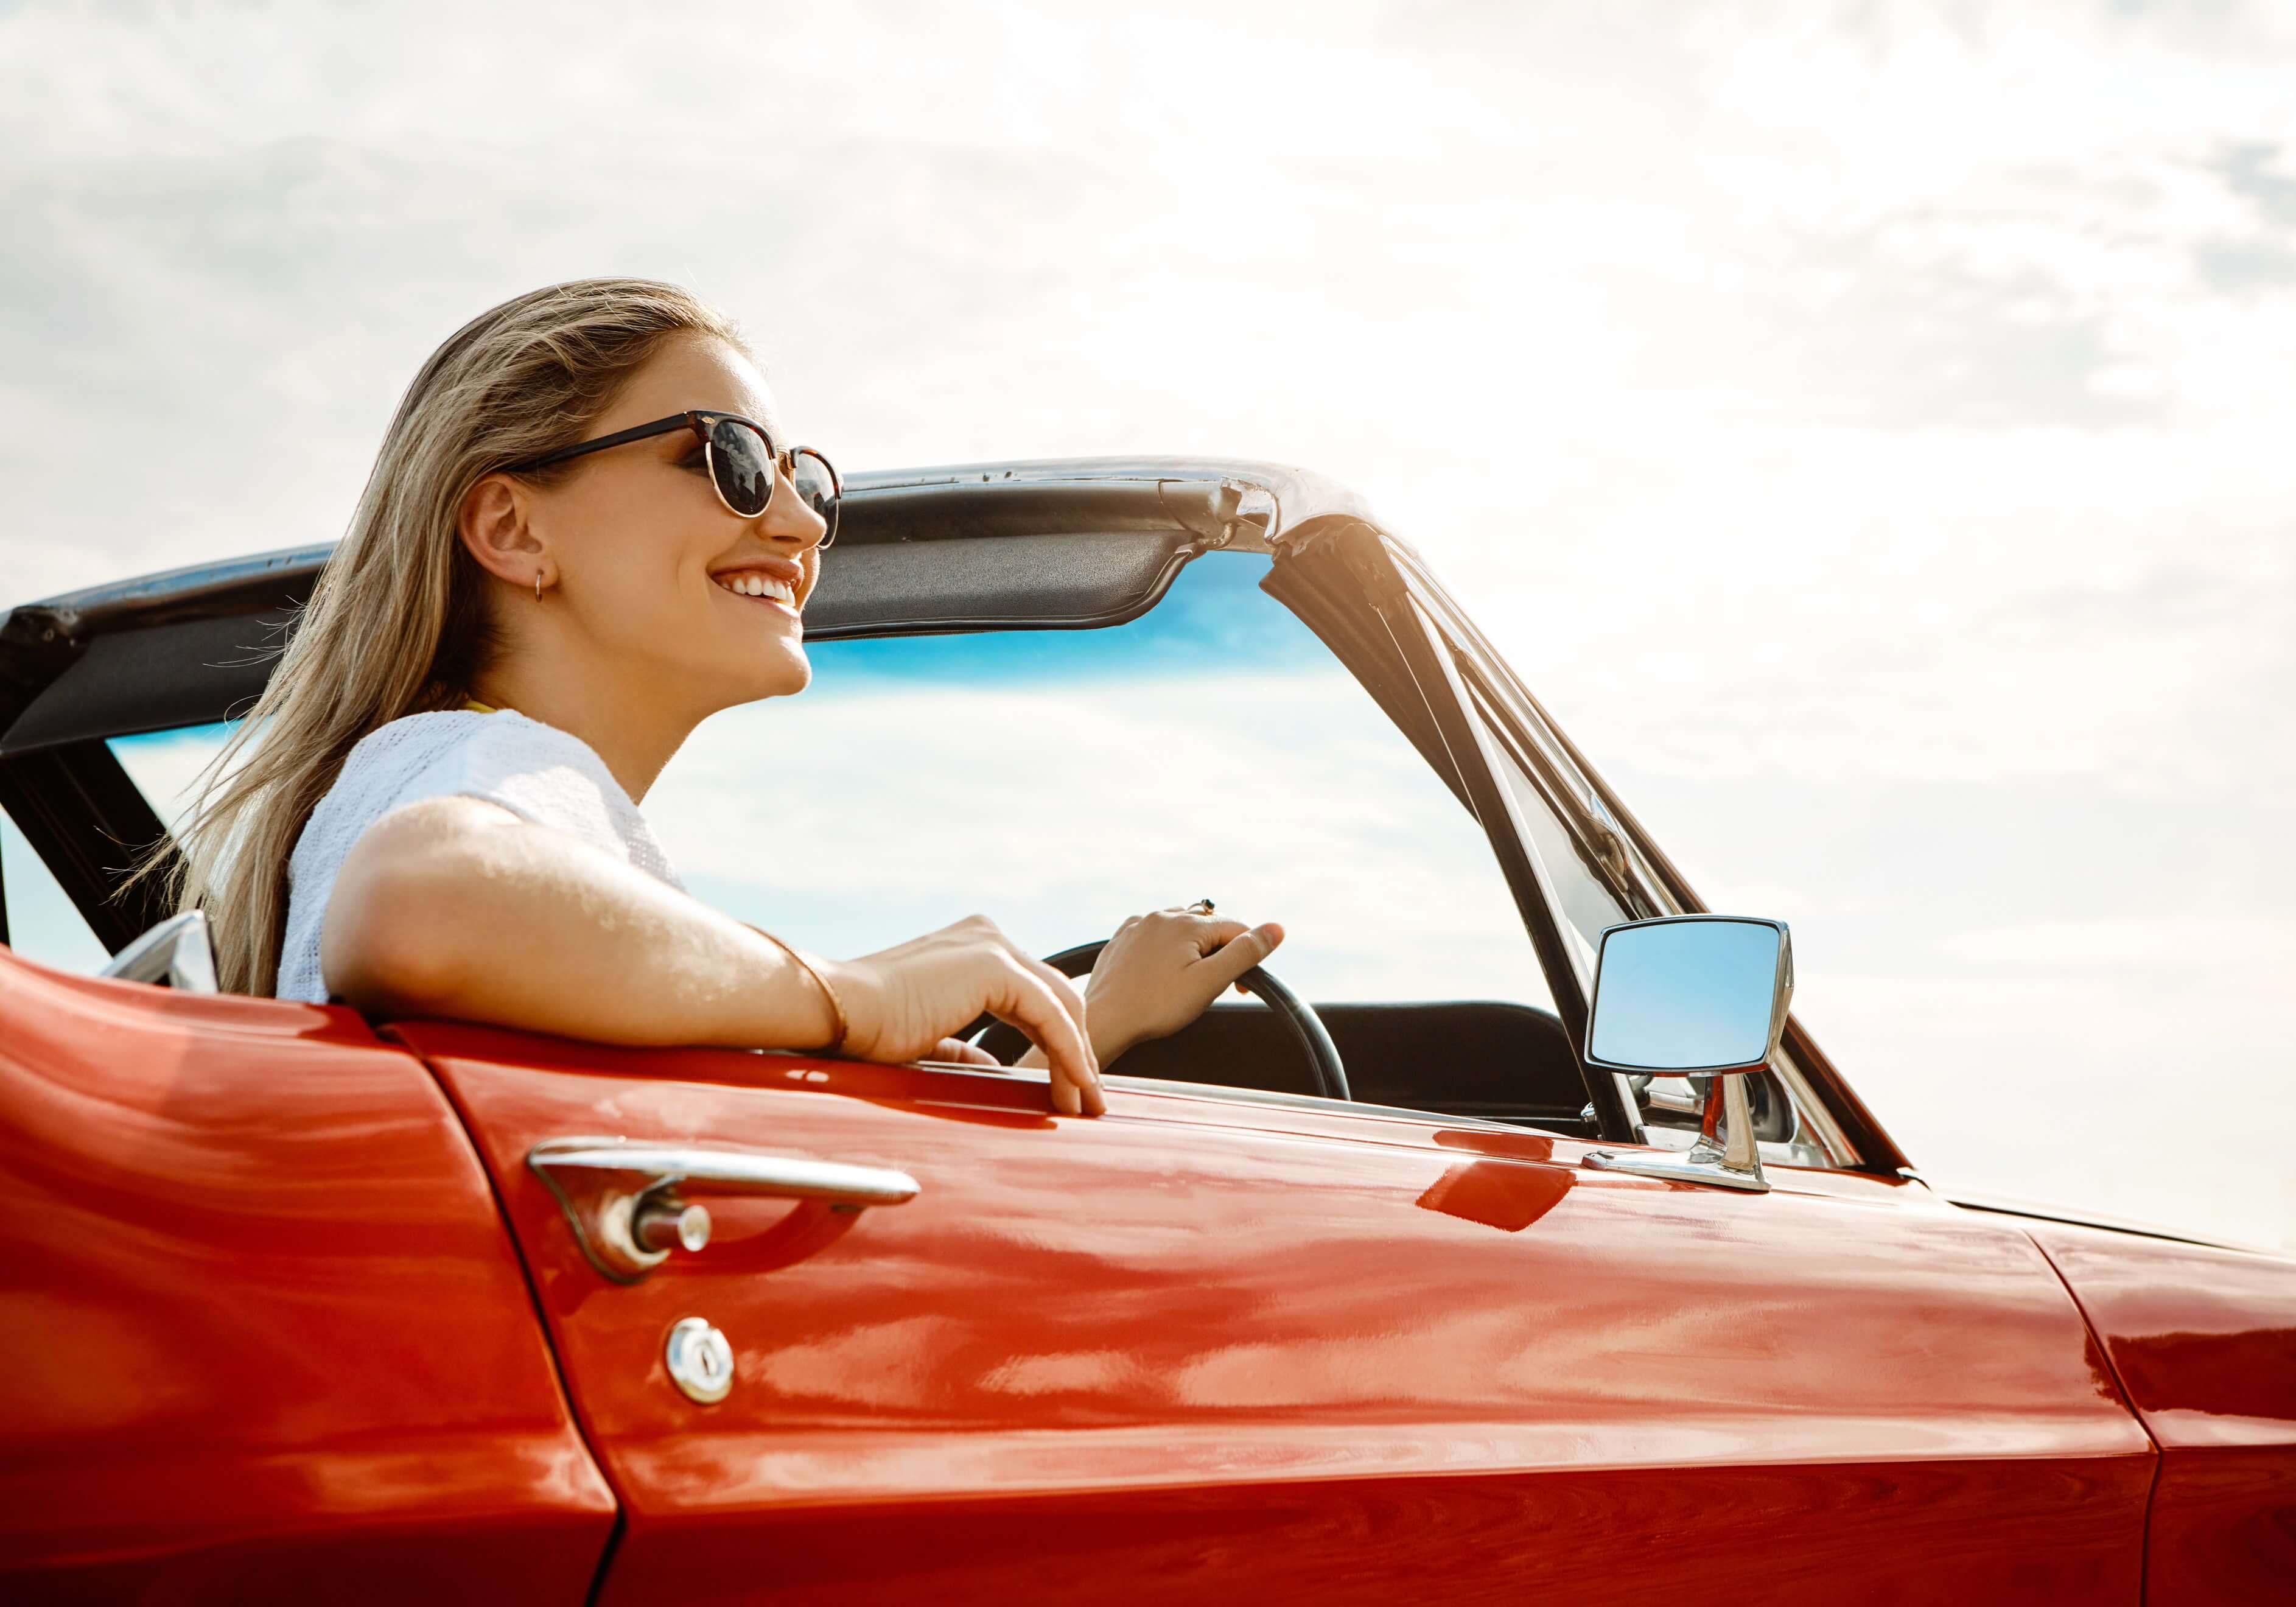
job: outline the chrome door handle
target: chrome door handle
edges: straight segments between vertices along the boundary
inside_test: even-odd
[[[681,1185],[701,1185],[701,1190],[828,1202],[832,1210],[855,1213],[869,1206],[904,1203],[919,1193],[917,1181],[900,1170],[760,1153],[745,1148],[701,1143],[660,1144],[606,1136],[548,1139],[529,1149],[526,1162],[561,1203],[586,1259],[603,1275],[619,1283],[636,1283],[667,1258],[673,1247],[698,1250],[709,1241],[709,1222],[707,1211],[683,1200]]]

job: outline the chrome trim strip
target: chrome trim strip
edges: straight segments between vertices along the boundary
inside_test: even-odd
[[[206,918],[202,911],[192,910],[177,914],[156,925],[134,940],[96,974],[105,979],[166,985],[185,992],[214,995],[219,992]]]
[[[2067,1225],[2287,1260],[2293,1259],[2290,1249],[2260,1242],[2205,1235],[2113,1215],[1941,1186],[1909,1167],[1900,1171],[1955,1207],[1992,1214]]]

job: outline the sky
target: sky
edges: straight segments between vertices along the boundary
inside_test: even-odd
[[[1396,5],[637,7],[56,7],[0,4],[0,602],[340,533],[398,390],[434,344],[481,307],[546,281],[619,271],[678,279],[733,311],[762,350],[785,417],[848,469],[1082,454],[1204,453],[1300,463],[1351,485],[1419,548],[1712,905],[1792,922],[1802,1018],[1918,1165],[1939,1180],[2296,1247],[2296,1180],[2279,1119],[2296,1067],[2296,860],[2284,843],[2296,722],[2296,9],[2231,4]]]

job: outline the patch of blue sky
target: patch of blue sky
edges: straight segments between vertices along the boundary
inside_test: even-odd
[[[110,739],[108,745],[161,820],[173,827],[190,807],[193,785],[236,728],[237,722],[219,722]]]
[[[1153,609],[1121,626],[1083,630],[1022,630],[808,643],[807,651],[816,672],[811,695],[882,691],[887,683],[998,685],[1216,676],[1236,671],[1336,667],[1327,649],[1296,618],[1258,589],[1272,561],[1255,553],[1211,553],[1187,564]]]
[[[12,821],[0,814],[0,886],[4,886],[10,946],[20,955],[66,971],[86,973],[99,970],[109,956],[102,945]],[[109,745],[162,820],[173,823],[188,808],[193,783],[234,730],[234,723],[217,723],[112,739]]]
[[[64,971],[92,974],[110,958],[105,948],[11,819],[0,814],[0,888],[4,888],[9,945],[18,955]]]

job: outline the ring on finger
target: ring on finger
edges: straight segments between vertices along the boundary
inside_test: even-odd
[[[1185,913],[1200,915],[1210,915],[1215,913],[1216,906],[1213,900],[1209,898],[1201,898],[1183,907]]]

